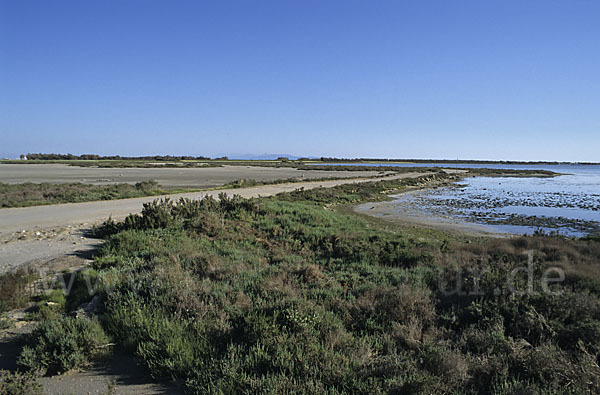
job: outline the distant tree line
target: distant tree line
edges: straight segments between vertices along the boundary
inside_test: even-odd
[[[29,153],[25,156],[30,160],[145,160],[168,161],[193,160],[210,160],[210,157],[200,156],[177,156],[165,155],[143,156],[134,157],[114,155],[112,156],[104,156],[93,154],[84,154],[80,155],[47,153]]]

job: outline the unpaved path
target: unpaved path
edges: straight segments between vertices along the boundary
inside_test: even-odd
[[[131,213],[139,212],[143,204],[167,196],[173,199],[185,198],[198,199],[208,196],[216,197],[221,193],[232,195],[236,194],[245,197],[271,196],[279,193],[293,191],[299,188],[310,189],[321,187],[331,187],[344,184],[418,177],[434,173],[414,172],[376,178],[344,179],[320,181],[312,181],[267,185],[247,188],[231,189],[223,189],[168,195],[116,200],[74,203],[18,208],[8,208],[0,210],[0,237],[6,234],[31,229],[42,229],[86,223],[96,223],[104,220],[111,216],[115,219],[123,218]]]
[[[246,197],[271,196],[279,193],[293,191],[301,187],[306,190],[322,187],[330,187],[351,183],[362,183],[372,181],[411,178],[429,175],[433,173],[414,172],[397,174],[385,177],[302,182],[268,185],[246,188],[216,190],[169,195],[107,201],[62,204],[21,208],[0,209],[0,273],[21,266],[32,263],[39,267],[55,259],[70,256],[85,256],[87,252],[94,249],[100,241],[87,238],[85,234],[86,229],[111,217],[118,220],[132,213],[140,212],[143,204],[159,198],[168,197],[175,199],[183,198],[198,199],[208,196],[216,197],[221,193]]]

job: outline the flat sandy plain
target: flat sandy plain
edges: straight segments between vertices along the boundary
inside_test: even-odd
[[[350,171],[300,170],[288,167],[279,168],[254,166],[237,166],[225,165],[221,167],[191,168],[108,168],[80,167],[61,164],[0,164],[0,182],[12,184],[29,182],[36,183],[81,183],[98,185],[120,183],[133,183],[150,180],[155,180],[161,185],[167,187],[177,187],[210,188],[220,186],[241,179],[253,179],[259,181],[272,181],[280,179],[299,178],[311,179],[320,178],[352,178],[378,175],[378,171]]]

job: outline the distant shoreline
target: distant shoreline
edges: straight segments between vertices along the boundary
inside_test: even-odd
[[[35,154],[29,153],[21,159],[0,159],[2,163],[27,162],[49,163],[54,162],[67,162],[71,163],[78,162],[84,163],[103,162],[125,162],[148,161],[158,161],[164,163],[178,162],[183,163],[193,162],[218,164],[225,163],[311,163],[346,163],[369,164],[379,164],[383,163],[392,164],[465,164],[492,165],[600,165],[600,162],[574,161],[534,161],[500,160],[452,159],[426,159],[404,158],[352,158],[293,156],[282,156],[275,158],[266,158],[270,156],[265,154],[265,158],[243,159],[230,158],[226,156],[211,158],[207,156],[181,156],[161,155],[139,156],[124,156],[114,155],[106,156],[91,154],[74,155],[70,154],[40,153]]]
[[[600,162],[577,162],[555,161],[503,161],[481,160],[460,160],[438,159],[369,159],[365,158],[361,159],[344,159],[328,158],[325,160],[315,160],[311,162],[334,163],[373,163],[408,164],[480,164],[484,165],[488,164],[493,165],[600,165]]]

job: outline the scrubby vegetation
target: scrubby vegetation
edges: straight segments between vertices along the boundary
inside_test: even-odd
[[[0,370],[0,394],[7,395],[43,395],[43,390],[41,385],[37,380],[37,376],[32,372],[25,373],[17,372],[11,372],[4,370]]]
[[[269,180],[241,179],[235,180],[224,185],[220,188],[227,189],[233,188],[234,189],[251,187],[265,185],[274,185],[290,183],[307,182],[313,182],[337,180],[341,180],[348,179],[348,177],[330,177],[308,178],[295,177],[297,178],[292,178]],[[389,174],[385,172],[380,172],[376,173],[374,172],[365,177],[352,177],[355,178],[367,178],[372,179],[384,177]]]
[[[105,185],[97,185],[77,183],[63,184],[37,183],[11,184],[0,183],[0,208],[17,207],[63,203],[81,202],[101,200],[109,200],[158,195],[169,193],[175,193],[191,190],[166,190],[153,180],[139,182],[134,185],[124,183]]]
[[[110,340],[96,320],[62,316],[51,319],[42,320],[32,333],[26,335],[25,340],[27,344],[18,359],[18,364],[26,369],[43,374],[63,373],[73,369],[88,366],[92,360],[106,355],[110,350]]]
[[[65,293],[61,286],[57,284],[57,288],[48,290],[40,295],[36,295],[33,299],[35,303],[31,312],[28,318],[38,321],[43,321],[53,319],[59,315],[66,312],[66,300]]]
[[[280,179],[269,181],[261,181],[253,179],[241,179],[235,180],[224,185],[221,187],[227,189],[232,188],[236,189],[239,188],[245,188],[263,185],[270,185],[286,183],[292,183],[302,181],[307,181],[303,179],[293,178],[289,178],[287,179]],[[315,181],[312,178],[311,181]]]
[[[401,180],[294,192],[267,199],[209,198],[199,201],[160,201],[145,205],[141,215],[132,215],[122,222],[109,221],[97,230],[107,238],[91,268],[81,273],[74,286],[74,306],[86,301],[84,274],[89,273],[96,294],[103,299],[102,326],[119,346],[138,355],[155,377],[168,377],[184,382],[191,393],[506,393],[597,393],[600,389],[600,283],[598,273],[599,241],[540,236],[503,239],[475,239],[449,235],[443,232],[401,228],[339,212],[344,203],[382,199],[384,194],[420,180]],[[62,371],[75,365],[71,360],[61,361],[67,350],[84,350],[75,354],[94,357],[87,352],[106,341],[98,328],[81,330],[75,318],[53,321],[38,329],[21,359],[23,365]],[[79,340],[79,333],[90,331],[103,341]],[[555,282],[558,268],[564,272],[564,280]]]
[[[200,159],[192,157],[123,157],[115,156],[95,158],[98,155],[83,155],[79,156],[67,155],[54,155],[56,154],[42,155],[34,154],[33,158],[28,156],[28,160],[0,160],[0,164],[63,164],[71,166],[84,167],[113,168],[180,168],[203,167],[221,167],[221,163],[213,161],[208,158],[199,157]]]
[[[473,168],[464,168],[462,169],[456,169],[467,171],[469,176],[501,177],[555,177],[561,174],[551,171],[547,170],[543,170],[501,169]]]
[[[37,278],[37,275],[25,269],[18,270],[6,273],[0,274],[0,313],[8,311],[12,309],[23,307],[30,301],[32,294],[30,286],[31,282]]]

